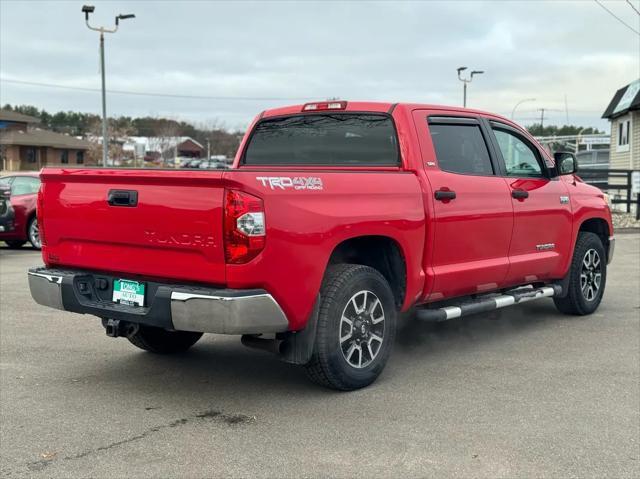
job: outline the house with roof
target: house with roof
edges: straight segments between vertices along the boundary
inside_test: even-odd
[[[90,147],[90,142],[67,135],[39,128],[37,118],[25,115],[9,110],[0,110],[0,169],[4,171],[13,171],[38,170],[45,166],[80,166],[87,163],[87,152]]]
[[[122,148],[125,155],[137,158],[143,158],[147,161],[151,161],[159,163],[167,160],[200,158],[206,154],[205,149],[202,144],[190,137],[182,136],[149,137],[139,136],[130,136],[122,140]]]
[[[610,169],[640,169],[640,78],[621,88],[616,92],[602,116],[611,122]]]

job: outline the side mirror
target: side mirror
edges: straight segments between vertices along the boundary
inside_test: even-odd
[[[566,152],[554,152],[554,158],[556,165],[556,170],[558,175],[562,175],[573,174],[577,172],[577,160],[574,154]]]

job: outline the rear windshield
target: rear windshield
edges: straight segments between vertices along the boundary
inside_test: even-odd
[[[331,114],[313,114],[267,119],[257,123],[244,154],[244,165],[322,165],[327,166],[340,165],[395,166],[399,164],[397,137],[391,118],[387,115],[354,113],[335,113]]]

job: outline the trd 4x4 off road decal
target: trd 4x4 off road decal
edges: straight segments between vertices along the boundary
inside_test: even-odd
[[[305,190],[323,190],[323,186],[322,179],[318,177],[274,177],[271,176],[267,177],[255,177],[264,187],[269,186],[271,190],[279,189],[286,190],[284,189]]]

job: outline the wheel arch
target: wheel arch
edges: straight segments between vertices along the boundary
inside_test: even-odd
[[[578,235],[582,232],[588,232],[596,234],[602,242],[606,254],[608,255],[609,251],[610,243],[609,239],[612,232],[610,231],[609,224],[604,218],[598,217],[592,217],[583,220],[580,224],[574,245],[574,250]]]
[[[392,237],[381,235],[367,235],[348,238],[336,245],[329,258],[328,265],[345,263],[360,264],[372,267],[380,272],[388,282],[392,290],[397,307],[400,309],[404,303],[407,290],[407,266],[404,252],[399,242]]]

